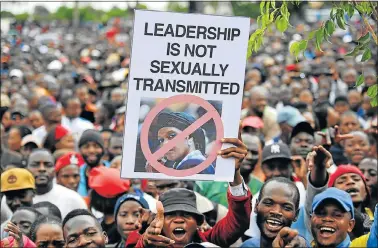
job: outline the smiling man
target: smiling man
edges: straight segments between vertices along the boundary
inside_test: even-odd
[[[78,188],[78,192],[81,196],[86,197],[88,196],[89,185],[88,184],[88,177],[87,175],[89,170],[98,166],[104,166],[109,167],[109,163],[106,161],[100,161],[105,153],[104,141],[99,131],[89,129],[84,132],[81,137],[79,143],[80,154],[81,154],[85,162],[85,164],[80,167],[80,180]]]
[[[74,209],[81,208],[88,208],[83,198],[77,193],[67,188],[53,182],[55,175],[54,163],[54,159],[52,155],[48,150],[42,149],[36,149],[30,154],[27,168],[33,175],[35,179],[36,191],[36,195],[34,198],[34,203],[45,201],[51,202],[57,206],[61,212],[63,219],[67,214],[67,213]]]
[[[312,207],[311,226],[311,231],[315,241],[313,243],[314,247],[320,247],[324,248],[331,247],[342,248],[349,247],[351,241],[348,233],[352,231],[355,225],[354,214],[354,209],[352,199],[349,194],[344,191],[334,188],[330,188],[315,196]]]
[[[299,210],[299,202],[300,196],[299,191],[295,184],[287,178],[281,177],[276,177],[267,181],[263,186],[260,192],[259,197],[256,203],[254,210],[257,215],[257,225],[260,231],[261,235],[245,241],[241,247],[265,247],[267,248],[272,247],[273,242],[283,228],[290,227],[292,222],[296,220]],[[302,241],[300,237],[296,237],[296,242]]]

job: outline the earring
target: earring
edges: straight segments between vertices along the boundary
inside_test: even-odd
[[[189,139],[188,140],[188,145],[191,145],[189,146],[193,145],[193,141]]]

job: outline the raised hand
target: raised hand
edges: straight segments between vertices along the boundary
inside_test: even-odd
[[[272,248],[282,248],[307,247],[305,239],[299,236],[298,235],[298,231],[290,228],[289,227],[285,227],[280,230],[280,231],[274,240],[272,244]]]
[[[311,152],[307,155],[306,162],[307,167],[310,172],[310,179],[313,185],[317,187],[319,187],[324,186],[327,180],[327,171],[326,169],[330,167],[333,163],[332,155],[322,146],[314,146]]]
[[[294,170],[294,172],[297,176],[304,184],[306,187],[307,183],[307,176],[308,168],[306,165],[306,161],[302,158],[304,157],[297,155],[295,155],[291,157],[292,162],[292,166]]]
[[[4,231],[8,232],[9,236],[14,238],[13,247],[24,247],[23,240],[23,235],[19,227],[15,224],[10,221],[9,221],[4,229]]]
[[[140,215],[139,220],[139,221],[136,225],[137,229],[138,229],[140,234],[143,234],[155,218],[155,214],[150,211],[150,210],[140,207],[139,210]]]
[[[168,238],[162,235],[161,234],[164,224],[164,208],[161,202],[157,200],[156,207],[157,213],[154,219],[146,230],[146,231],[143,236],[143,240],[144,246],[148,247],[151,246],[156,247],[154,246],[161,247],[167,247],[175,243],[175,241]]]
[[[353,138],[353,135],[351,134],[340,134],[339,129],[339,128],[336,124],[333,129],[331,127],[328,131],[327,129],[327,133],[319,132],[316,133],[321,136],[322,136],[322,145],[325,146],[330,146],[336,143],[338,143],[344,140]],[[332,136],[330,133],[330,132],[334,133]]]

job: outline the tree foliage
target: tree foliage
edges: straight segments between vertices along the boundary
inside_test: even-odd
[[[371,52],[370,48],[371,44],[378,45],[377,35],[370,25],[368,21],[370,17],[374,16],[375,20],[378,20],[378,3],[371,1],[342,1],[338,2],[333,2],[332,8],[330,12],[329,19],[322,23],[321,26],[309,33],[306,39],[293,42],[289,49],[290,53],[297,58],[299,54],[304,52],[310,42],[314,43],[317,50],[322,51],[321,44],[326,41],[330,43],[329,39],[338,27],[345,30],[349,24],[347,22],[345,17],[348,16],[350,19],[356,12],[360,15],[368,32],[357,40],[357,45],[345,56],[358,56],[362,54],[361,62],[365,62],[371,59]],[[265,33],[274,26],[281,32],[285,32],[290,25],[289,19],[290,17],[290,12],[288,8],[289,4],[299,6],[301,1],[297,0],[287,1],[280,2],[280,7],[276,6],[276,1],[262,1],[260,4],[260,14],[257,18],[258,27],[251,35],[249,40],[247,57],[251,56],[253,52],[257,52],[262,45]],[[368,96],[371,97],[371,105],[374,107],[378,106],[377,101],[378,95],[377,91],[378,85],[369,86]],[[364,84],[364,77],[361,73],[358,78],[356,83],[356,87]]]

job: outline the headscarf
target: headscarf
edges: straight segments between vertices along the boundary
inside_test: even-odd
[[[152,134],[154,139],[158,139],[157,138],[158,131],[162,128],[167,127],[174,127],[180,130],[184,130],[196,121],[196,119],[190,115],[186,113],[182,112],[161,112],[155,119],[152,126]],[[204,132],[202,128],[198,128],[197,130],[190,135],[194,142],[196,150],[200,150],[202,154],[205,154],[205,150],[206,146],[205,141],[205,136]]]

